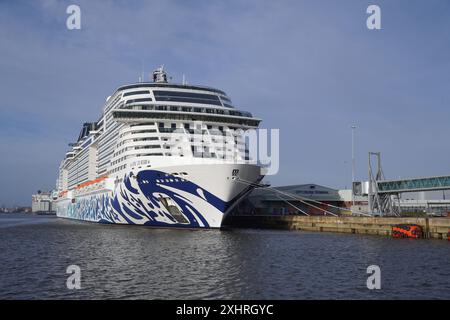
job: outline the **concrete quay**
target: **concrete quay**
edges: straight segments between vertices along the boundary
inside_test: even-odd
[[[450,218],[439,218],[435,217],[431,218],[393,217],[354,217],[342,216],[338,217],[328,216],[310,216],[288,215],[235,215],[227,217],[224,225],[230,227],[257,228],[312,231],[323,232],[336,232],[358,234],[366,234],[388,236],[392,236],[392,226],[400,224],[412,224],[421,226],[423,230],[423,238],[446,239],[450,228]]]

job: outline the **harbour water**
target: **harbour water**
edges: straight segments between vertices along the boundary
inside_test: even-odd
[[[450,299],[450,245],[447,241],[431,240],[392,239],[387,237],[363,235],[245,229],[215,230],[172,230],[130,226],[102,225],[61,219],[56,217],[19,214],[1,214],[0,219],[0,299],[423,299]],[[70,265],[78,265],[81,270],[81,289],[68,290],[66,286],[66,268]],[[366,282],[369,275],[366,271],[369,265],[378,265],[381,270],[381,290],[367,290]]]

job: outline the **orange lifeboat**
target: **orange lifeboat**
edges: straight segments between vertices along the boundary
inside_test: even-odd
[[[104,176],[90,181],[85,182],[79,185],[74,189],[76,189],[78,190],[83,188],[100,182],[106,179],[107,177],[108,176]]]
[[[418,225],[408,224],[399,224],[401,225],[396,225],[392,226],[392,237],[395,238],[416,238],[414,239],[422,238],[423,230],[422,232],[422,227]]]

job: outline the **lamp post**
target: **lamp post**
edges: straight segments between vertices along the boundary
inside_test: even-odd
[[[355,203],[354,195],[354,191],[355,173],[355,164],[354,145],[354,132],[356,128],[355,124],[351,126],[352,138],[351,136],[352,142],[352,189],[351,187],[352,193],[352,204],[354,207]]]

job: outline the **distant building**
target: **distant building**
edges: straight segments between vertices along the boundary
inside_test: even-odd
[[[351,209],[356,213],[368,213],[367,196],[356,196],[352,199],[351,189],[347,189],[339,190],[315,184],[304,184],[300,185],[295,185],[255,189],[250,195],[235,208],[232,215],[247,214],[288,215],[294,214],[327,215],[326,211],[336,214],[352,214]],[[419,200],[401,199],[395,204],[400,206],[400,212],[405,215],[418,213],[431,215],[446,216],[450,211],[450,200]],[[341,209],[330,207],[329,205],[336,207],[343,208]]]
[[[426,214],[430,216],[448,216],[450,212],[450,200],[445,200],[421,199],[417,200],[409,199],[400,199],[400,205],[401,211],[404,215],[421,213]]]
[[[0,209],[0,213],[28,213],[32,212],[32,208],[30,207],[15,206],[10,208],[2,207]]]
[[[38,191],[38,193],[33,195],[32,196],[32,212],[35,213],[47,213],[54,212],[52,197],[51,193],[49,192],[44,192]]]

